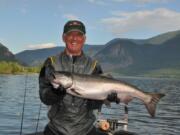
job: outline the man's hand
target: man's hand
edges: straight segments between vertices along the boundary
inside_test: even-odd
[[[120,103],[120,99],[117,97],[117,93],[115,92],[113,92],[107,96],[107,100],[111,102],[116,102],[117,104]]]
[[[57,93],[62,94],[60,95],[65,95],[66,93],[66,91],[60,84],[56,83],[55,76],[54,77],[55,70],[53,66],[51,65],[47,65],[49,66],[46,66],[45,72],[45,76],[48,81],[49,81],[52,86],[54,91]]]
[[[57,89],[61,86],[59,84],[51,82],[52,85],[54,89]]]
[[[60,84],[56,83],[52,80],[50,82],[53,88],[53,91],[59,95],[63,96],[64,95],[66,94],[66,89],[61,86]]]
[[[52,65],[48,65],[45,69],[45,75],[46,79],[50,81],[50,82],[54,80],[55,78],[54,74],[55,70],[53,66]]]

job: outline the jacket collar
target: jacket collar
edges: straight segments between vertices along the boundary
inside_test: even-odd
[[[64,60],[71,61],[74,63],[76,63],[78,61],[84,61],[82,60],[86,59],[86,56],[83,51],[82,51],[81,55],[77,56],[72,56],[68,55],[65,51],[62,52],[62,56],[66,59]]]

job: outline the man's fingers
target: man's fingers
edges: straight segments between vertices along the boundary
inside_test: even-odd
[[[107,96],[107,100],[111,102],[116,102],[117,104],[120,103],[120,98],[119,100],[118,96],[116,92],[113,92]]]
[[[117,96],[116,103],[117,104],[121,103],[120,102],[120,100]]]
[[[57,89],[60,85],[56,83],[51,82],[51,83],[53,87],[53,88]]]
[[[55,83],[60,85],[61,83],[56,79],[54,79],[50,82]]]

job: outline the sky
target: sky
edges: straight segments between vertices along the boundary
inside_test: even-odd
[[[0,0],[0,43],[6,46],[9,50],[15,54],[24,50],[28,50],[44,48],[48,48],[58,46],[64,46],[62,39],[62,35],[64,24],[69,20],[75,19],[81,21],[85,24],[87,33],[86,35],[87,39],[85,43],[95,45],[104,45],[109,41],[115,38],[121,38],[144,39],[150,38],[159,34],[171,31],[180,30],[180,0]]]

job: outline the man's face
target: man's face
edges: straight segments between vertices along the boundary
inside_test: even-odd
[[[83,46],[85,42],[86,38],[85,35],[78,31],[73,31],[69,32],[67,34],[63,34],[63,41],[65,42],[67,51],[72,54],[80,54]]]

